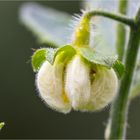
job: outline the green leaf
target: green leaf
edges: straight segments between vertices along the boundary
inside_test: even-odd
[[[32,65],[34,72],[38,71],[43,62],[46,60],[46,49],[44,48],[40,49],[37,50],[37,52],[36,50],[32,56]]]
[[[0,125],[0,130],[4,127],[5,123],[3,122],[1,122]]]
[[[118,60],[117,59],[113,65],[113,68],[115,71],[119,79],[120,78],[121,78],[124,73],[125,69],[124,70],[124,65]]]
[[[79,51],[80,53],[85,59],[94,64],[96,64],[104,66],[108,68],[113,68],[115,71],[119,79],[123,74],[124,72],[124,67],[122,63],[117,59],[117,56],[114,56],[104,55],[91,49],[92,48],[80,48]]]
[[[59,47],[57,46],[61,46],[67,43],[68,43],[71,38],[72,30],[69,30],[69,24],[72,19],[72,16],[63,12],[58,11],[51,8],[45,7],[42,6],[35,3],[26,3],[22,5],[20,9],[20,13],[19,18],[20,16],[20,21],[35,34],[40,44],[41,43],[46,43],[52,46]]]

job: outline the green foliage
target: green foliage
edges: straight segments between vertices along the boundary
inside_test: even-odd
[[[116,72],[119,78],[121,77],[124,72],[124,67],[122,63],[117,59],[117,56],[112,56],[104,55],[95,51],[90,48],[80,48],[79,51],[80,53],[85,59],[94,64],[98,64],[104,66],[108,68],[111,68],[112,67]]]

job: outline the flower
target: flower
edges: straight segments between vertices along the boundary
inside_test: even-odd
[[[123,70],[122,65],[118,62],[116,57],[105,56],[97,52],[90,47],[90,20],[91,16],[89,12],[85,12],[81,17],[75,29],[73,36],[74,36],[70,45],[65,45],[57,49],[52,50],[48,49],[47,50],[43,49],[39,51],[32,58],[33,65],[35,69],[40,68],[39,72],[38,72],[36,81],[39,92],[41,97],[51,108],[63,113],[68,113],[72,109],[82,111],[92,111],[99,110],[103,108],[109,104],[115,97],[118,86],[118,79],[115,70],[120,76]]]
[[[69,113],[72,107],[74,110],[85,111],[93,111],[98,110],[103,108],[113,100],[116,94],[116,92],[118,84],[118,80],[116,75],[113,69],[109,69],[103,66],[95,64],[91,64],[88,62],[81,56],[77,54],[73,57],[71,61],[68,61],[68,63],[64,63],[64,61],[62,61],[62,55],[57,54],[54,64],[52,65],[47,61],[44,62],[41,67],[37,75],[37,79],[36,81],[40,96],[51,108],[63,113]]]

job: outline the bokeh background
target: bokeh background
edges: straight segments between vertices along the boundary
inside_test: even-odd
[[[4,121],[6,124],[0,133],[0,138],[11,138],[15,139],[24,138],[81,138],[93,138],[95,139],[104,137],[104,131],[107,121],[109,113],[109,107],[108,107],[101,111],[92,113],[82,113],[73,111],[69,114],[65,115],[54,111],[45,106],[38,96],[38,94],[35,85],[35,75],[32,70],[30,62],[30,58],[33,52],[32,48],[36,49],[40,47],[32,33],[25,28],[19,21],[19,9],[22,4],[26,2],[22,1],[0,1],[0,121]],[[136,98],[131,104],[129,114],[128,127],[128,131],[127,138],[140,138],[140,98]],[[80,12],[80,1],[37,1],[37,3],[55,8],[56,9],[72,14]]]

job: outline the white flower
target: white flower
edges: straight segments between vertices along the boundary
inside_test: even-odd
[[[74,110],[87,111],[92,111],[101,109],[111,102],[114,99],[118,85],[118,80],[116,75],[113,69],[108,69],[105,67],[99,65],[91,64],[85,60],[80,55],[76,55],[66,66],[66,64],[60,55],[58,55],[55,60],[54,64],[52,65],[47,61],[44,62],[41,67],[37,75],[37,79],[36,82],[40,95],[40,96],[51,108],[63,113],[69,113],[72,107]]]
[[[92,111],[100,109],[104,107],[113,100],[116,94],[117,89],[118,85],[118,80],[116,75],[113,69],[108,69],[102,66],[94,65],[92,66],[85,62],[87,60],[85,60],[78,55],[76,55],[73,59],[68,65],[66,71],[66,83],[65,87],[66,93],[70,101],[72,106],[75,110],[86,111]]]

